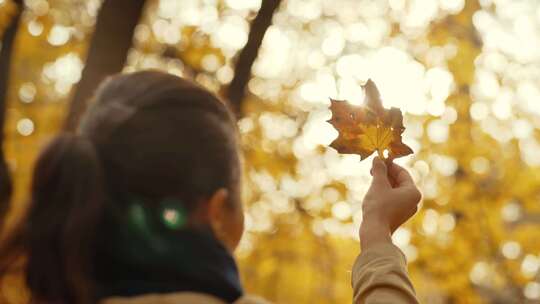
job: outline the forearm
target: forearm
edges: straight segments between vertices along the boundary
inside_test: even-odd
[[[416,298],[414,289],[408,277],[405,257],[397,247],[392,244],[391,235],[391,229],[373,216],[365,220],[362,224],[360,230],[360,237],[362,252],[355,263],[353,268],[352,281],[354,292],[354,303],[372,304],[385,303],[418,303]]]

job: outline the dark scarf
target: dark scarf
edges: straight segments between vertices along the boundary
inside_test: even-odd
[[[216,240],[209,229],[186,229],[181,226],[184,216],[180,209],[169,209],[169,221],[164,215],[164,209],[156,208],[145,208],[143,204],[132,204],[122,218],[118,218],[110,225],[107,240],[101,246],[96,259],[97,299],[115,296],[134,296],[152,293],[165,293],[185,291],[197,292],[212,295],[230,303],[241,297],[243,293],[236,264],[233,258],[220,242]]]

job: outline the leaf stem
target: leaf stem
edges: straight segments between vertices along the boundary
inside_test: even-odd
[[[385,160],[384,154],[382,150],[381,152],[381,149],[377,149],[377,152],[378,156],[381,160]]]

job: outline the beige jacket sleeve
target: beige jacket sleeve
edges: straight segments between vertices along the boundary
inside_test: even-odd
[[[408,276],[405,256],[396,246],[390,243],[380,243],[362,252],[358,257],[353,267],[352,274],[352,284],[354,295],[353,304],[400,304],[419,303],[416,297],[414,288]]]

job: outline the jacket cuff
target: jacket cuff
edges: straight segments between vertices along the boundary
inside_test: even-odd
[[[360,254],[357,258],[354,264],[352,274],[352,282],[357,282],[361,273],[361,269],[368,267],[375,261],[382,262],[386,261],[391,263],[406,271],[407,263],[406,258],[402,251],[396,246],[392,243],[388,242],[382,242],[372,246],[365,250],[362,250]]]

